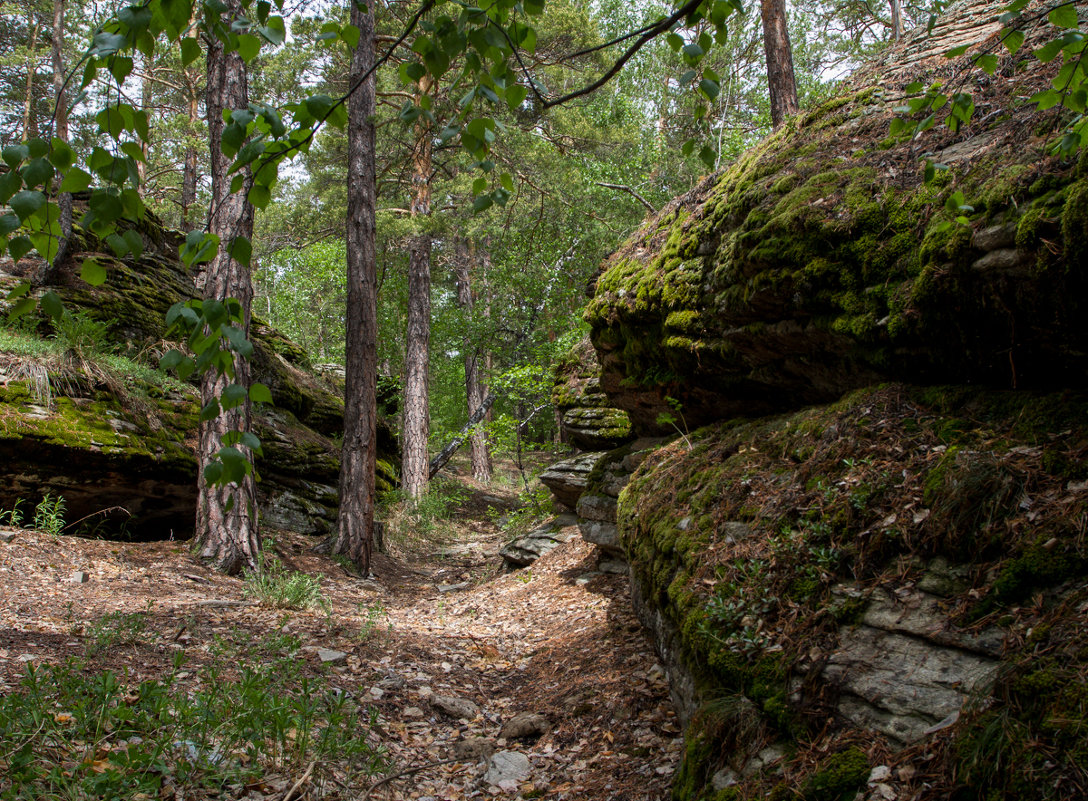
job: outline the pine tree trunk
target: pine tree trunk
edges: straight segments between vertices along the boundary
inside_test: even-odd
[[[892,36],[894,41],[899,41],[903,34],[903,26],[901,0],[891,0],[890,4],[891,16]]]
[[[69,132],[67,112],[67,102],[64,89],[64,61],[63,57],[64,31],[64,0],[53,0],[53,20],[52,65],[53,73],[55,137],[66,143],[69,139]],[[65,192],[58,195],[60,234],[58,238],[58,248],[51,267],[53,271],[57,270],[66,257],[72,232],[73,212],[73,202],[71,193]]]
[[[33,98],[35,70],[33,60],[40,26],[36,18],[31,24],[31,29],[26,61],[26,79],[22,126],[23,141],[37,137],[37,123],[34,108]]]
[[[196,200],[198,161],[198,153],[196,148],[191,142],[186,148],[184,157],[181,198],[181,226],[184,231],[192,231],[195,225],[191,219],[191,209]],[[199,118],[199,101],[196,84],[196,76],[186,68],[185,73],[186,88],[189,93],[188,104],[188,119],[187,138],[192,138]]]
[[[253,288],[249,268],[228,256],[229,243],[236,237],[253,237],[253,207],[247,200],[245,190],[231,194],[228,172],[232,161],[222,153],[223,110],[248,108],[247,68],[237,53],[226,53],[222,43],[215,37],[209,37],[206,104],[209,134],[213,213],[209,227],[210,232],[220,237],[221,247],[205,272],[204,298],[222,300],[233,298],[240,302],[243,312],[243,330],[248,337]],[[222,445],[222,437],[229,431],[250,431],[251,408],[248,398],[243,404],[200,425],[198,458],[199,464],[196,534],[200,557],[219,570],[233,574],[245,568],[256,568],[260,543],[257,522],[255,483],[252,473],[239,485],[209,486],[204,478],[204,468]],[[232,380],[209,372],[203,378],[201,388],[202,404],[215,400]],[[233,382],[248,388],[250,382],[250,366],[246,360],[235,355]],[[233,16],[241,15],[237,0],[233,0],[230,10]]]
[[[402,486],[412,498],[420,497],[425,488],[428,476],[429,402],[429,345],[431,320],[430,289],[430,267],[432,240],[429,231],[413,236],[409,256],[404,406],[403,413],[403,453]],[[416,129],[416,145],[413,163],[413,197],[410,210],[413,218],[430,215],[431,197],[431,134],[428,124],[419,124]],[[419,96],[428,93],[431,85],[430,76],[426,75],[419,82]]]
[[[483,403],[484,395],[480,381],[480,351],[472,345],[470,338],[466,336],[463,341],[467,411],[470,419]],[[470,436],[472,474],[476,480],[488,484],[492,478],[490,458],[484,426],[474,426]],[[473,260],[473,251],[468,247],[459,247],[455,264],[458,304],[463,309],[469,312],[473,309],[474,301],[471,285],[471,267]]]
[[[767,67],[772,123],[776,129],[791,115],[799,110],[792,55],[787,26],[785,0],[761,0],[761,11]]]
[[[332,551],[350,558],[363,576],[369,575],[374,535],[375,472],[376,464],[376,363],[377,345],[375,212],[376,202],[375,132],[373,122],[375,107],[375,81],[372,73],[348,98],[347,295],[345,357],[346,382],[343,449],[339,487],[340,503],[337,537]],[[350,84],[353,88],[374,65],[374,21],[372,4],[363,12],[357,3],[351,6],[351,23],[361,31],[352,59]]]

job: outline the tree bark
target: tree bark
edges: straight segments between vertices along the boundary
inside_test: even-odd
[[[64,63],[63,56],[64,32],[64,0],[53,0],[53,25],[52,60],[54,99],[54,129],[56,137],[67,144],[69,138],[69,131],[67,111],[67,103],[64,90]],[[58,204],[60,211],[60,233],[57,252],[53,260],[52,270],[57,270],[67,255],[68,247],[72,232],[73,212],[72,197],[71,193],[66,192],[58,194]]]
[[[198,153],[196,147],[190,141],[186,148],[184,156],[181,201],[181,226],[184,231],[191,231],[195,227],[191,218],[191,209],[196,200],[198,161]],[[188,128],[186,132],[187,138],[192,138],[199,118],[199,101],[195,71],[184,70],[186,88],[189,93],[188,102]]]
[[[890,3],[892,34],[894,41],[899,41],[903,34],[903,28],[901,0],[891,0]]]
[[[376,300],[377,290],[375,229],[376,183],[374,114],[375,110],[375,81],[372,73],[348,99],[348,186],[346,347],[345,362],[346,380],[343,448],[339,486],[340,500],[337,537],[332,551],[350,558],[363,576],[369,575],[374,533],[377,398],[376,392],[377,319]],[[361,32],[352,58],[350,83],[353,87],[375,65],[373,4],[363,12],[356,2],[351,6],[351,22]]]
[[[430,289],[430,268],[432,241],[429,231],[413,236],[410,248],[408,279],[408,296],[403,423],[403,445],[402,488],[414,499],[421,495],[427,483],[427,452],[429,433],[429,344],[431,320]],[[422,123],[416,126],[416,144],[413,162],[411,215],[415,218],[429,216],[431,204],[431,136],[429,124]],[[418,97],[429,92],[431,85],[430,76],[425,74],[419,83]]]
[[[35,70],[34,57],[40,25],[36,17],[30,24],[31,29],[26,61],[26,79],[24,103],[22,126],[23,141],[37,137],[36,117],[33,112],[33,98]]]
[[[244,191],[231,194],[228,171],[232,160],[222,153],[223,111],[248,107],[248,88],[246,65],[237,53],[226,53],[222,41],[210,35],[207,62],[207,94],[206,99],[212,183],[212,212],[209,225],[210,232],[220,237],[220,249],[205,271],[204,299],[235,299],[242,305],[242,328],[248,338],[253,290],[249,268],[228,255],[229,244],[236,237],[252,238],[254,211]],[[230,431],[250,431],[251,408],[248,398],[242,405],[201,423],[199,434],[199,465],[196,533],[200,557],[220,570],[232,574],[246,568],[256,569],[260,543],[256,514],[255,478],[251,472],[239,485],[210,486],[204,478],[204,468],[221,447],[223,436]],[[219,397],[232,379],[209,372],[203,377],[201,387],[202,403],[206,404]],[[249,388],[251,367],[246,360],[235,354],[233,383]],[[240,16],[241,10],[237,0],[230,0],[230,16]]]
[[[767,67],[772,124],[777,129],[791,115],[799,110],[792,55],[787,26],[785,0],[761,0],[761,12]]]
[[[474,347],[469,337],[465,336],[462,342],[465,362],[465,378],[467,411],[471,419],[483,404],[484,393],[480,380],[480,349]],[[473,252],[471,248],[462,246],[454,262],[457,291],[458,305],[467,312],[472,312],[474,301],[471,285],[471,267],[473,260]],[[484,428],[478,425],[472,428],[470,436],[472,474],[476,480],[485,483],[490,483],[492,475],[490,457]]]

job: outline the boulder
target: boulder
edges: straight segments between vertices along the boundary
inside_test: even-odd
[[[540,475],[540,481],[551,490],[557,501],[573,509],[586,486],[586,480],[600,458],[604,454],[597,452],[580,454],[552,465]]]
[[[575,536],[568,529],[577,524],[577,518],[573,515],[568,514],[559,516],[535,528],[523,536],[519,537],[503,546],[499,551],[507,569],[515,569],[527,566],[562,543],[570,541]]]
[[[560,415],[562,432],[566,439],[577,448],[590,451],[601,451],[618,447],[632,438],[630,420],[626,412],[613,406],[601,388],[599,377],[600,369],[595,352],[587,337],[578,343],[558,364],[552,396],[553,402]]]

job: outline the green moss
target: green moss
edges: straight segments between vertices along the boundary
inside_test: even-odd
[[[1037,544],[1005,565],[991,586],[990,591],[969,613],[968,620],[978,620],[993,611],[1026,599],[1036,590],[1049,587],[1068,579],[1083,575],[1088,563],[1088,557],[1077,551],[1046,547],[1042,544]]]
[[[1065,257],[1067,269],[1073,269],[1078,265],[1088,264],[1088,179],[1083,179],[1069,188],[1062,216],[1062,229]]]
[[[804,801],[843,801],[848,798],[853,798],[854,793],[864,785],[870,771],[867,755],[858,747],[851,747],[827,758],[816,773],[809,777],[804,786],[802,794]]]

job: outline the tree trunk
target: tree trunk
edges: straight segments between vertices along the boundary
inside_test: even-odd
[[[153,57],[144,55],[144,75],[141,85],[141,109],[150,115],[150,111],[153,99],[152,82],[151,78],[154,67]],[[145,160],[137,162],[137,168],[140,184],[141,195],[145,195],[145,184],[150,153],[150,142],[140,140],[140,148]],[[53,0],[58,3],[61,0]]]
[[[66,143],[69,139],[69,132],[67,112],[67,102],[64,90],[64,66],[63,55],[64,33],[64,0],[53,0],[53,19],[52,66],[53,72],[55,137]],[[68,246],[72,232],[73,209],[71,193],[65,192],[58,195],[58,204],[60,211],[60,233],[57,252],[53,260],[52,270],[57,270],[67,255]]]
[[[430,461],[428,474],[430,479],[434,478],[469,436],[469,432],[474,429],[492,408],[496,397],[492,394],[488,394],[470,417],[468,421],[458,434]]]
[[[30,27],[30,37],[25,65],[26,69],[26,78],[22,128],[23,141],[37,137],[37,130],[36,117],[33,112],[33,99],[35,68],[33,61],[40,26],[38,20],[34,19]]]
[[[420,497],[427,483],[427,452],[429,433],[429,381],[430,295],[430,265],[432,241],[429,231],[413,236],[410,248],[408,279],[408,310],[407,315],[405,385],[403,417],[403,454],[402,487],[412,498]],[[414,194],[410,210],[413,218],[430,215],[431,197],[431,136],[429,124],[421,123],[417,126],[412,182]],[[419,84],[419,95],[427,94],[431,86],[430,75],[424,75]]]
[[[772,123],[776,129],[792,114],[799,110],[792,55],[787,26],[785,0],[761,0],[761,11],[767,67]]]
[[[377,318],[376,301],[377,290],[375,229],[376,183],[374,114],[375,110],[375,81],[372,73],[348,98],[348,164],[347,287],[345,358],[346,380],[343,447],[339,487],[340,503],[337,537],[332,551],[350,558],[363,576],[369,575],[374,533],[377,398],[376,393]],[[354,87],[374,66],[374,27],[373,4],[364,12],[354,2],[351,7],[351,23],[361,31],[351,64],[350,85]]]
[[[901,0],[891,0],[890,5],[891,15],[892,35],[894,41],[899,41],[903,34],[903,26]]]
[[[227,53],[217,37],[210,36],[208,52],[206,104],[209,134],[213,213],[210,220],[209,231],[220,237],[221,247],[205,272],[204,298],[222,300],[234,297],[242,306],[244,332],[248,338],[253,289],[249,268],[228,256],[229,243],[237,237],[252,238],[254,212],[243,191],[231,194],[231,177],[227,173],[232,161],[221,150],[224,110],[248,108],[247,68],[238,53]],[[199,425],[199,465],[196,534],[200,556],[221,571],[234,574],[245,568],[256,568],[260,543],[256,515],[255,481],[252,472],[239,485],[211,486],[204,479],[204,468],[221,447],[223,435],[231,431],[250,431],[251,408],[248,398],[243,404]],[[218,398],[231,379],[208,372],[202,378],[201,391],[203,405]],[[236,355],[234,359],[234,383],[249,388],[251,367],[246,360]],[[239,0],[232,0],[230,7],[231,16],[240,16]]]
[[[473,346],[470,338],[465,336],[462,343],[465,362],[465,379],[467,410],[470,419],[482,405],[484,395],[480,380],[480,349]],[[471,266],[473,259],[472,250],[468,247],[461,247],[454,262],[457,287],[458,305],[467,312],[472,312],[474,301],[471,286]],[[470,436],[472,473],[476,480],[488,484],[492,478],[490,458],[484,427],[478,425],[473,428]]]
[[[194,226],[191,216],[191,208],[195,202],[198,176],[198,153],[196,147],[190,141],[186,148],[184,157],[181,199],[181,228],[187,232],[193,230]],[[186,88],[189,94],[188,101],[188,126],[186,132],[186,138],[192,140],[199,118],[199,100],[196,83],[196,73],[187,68],[184,72]]]

